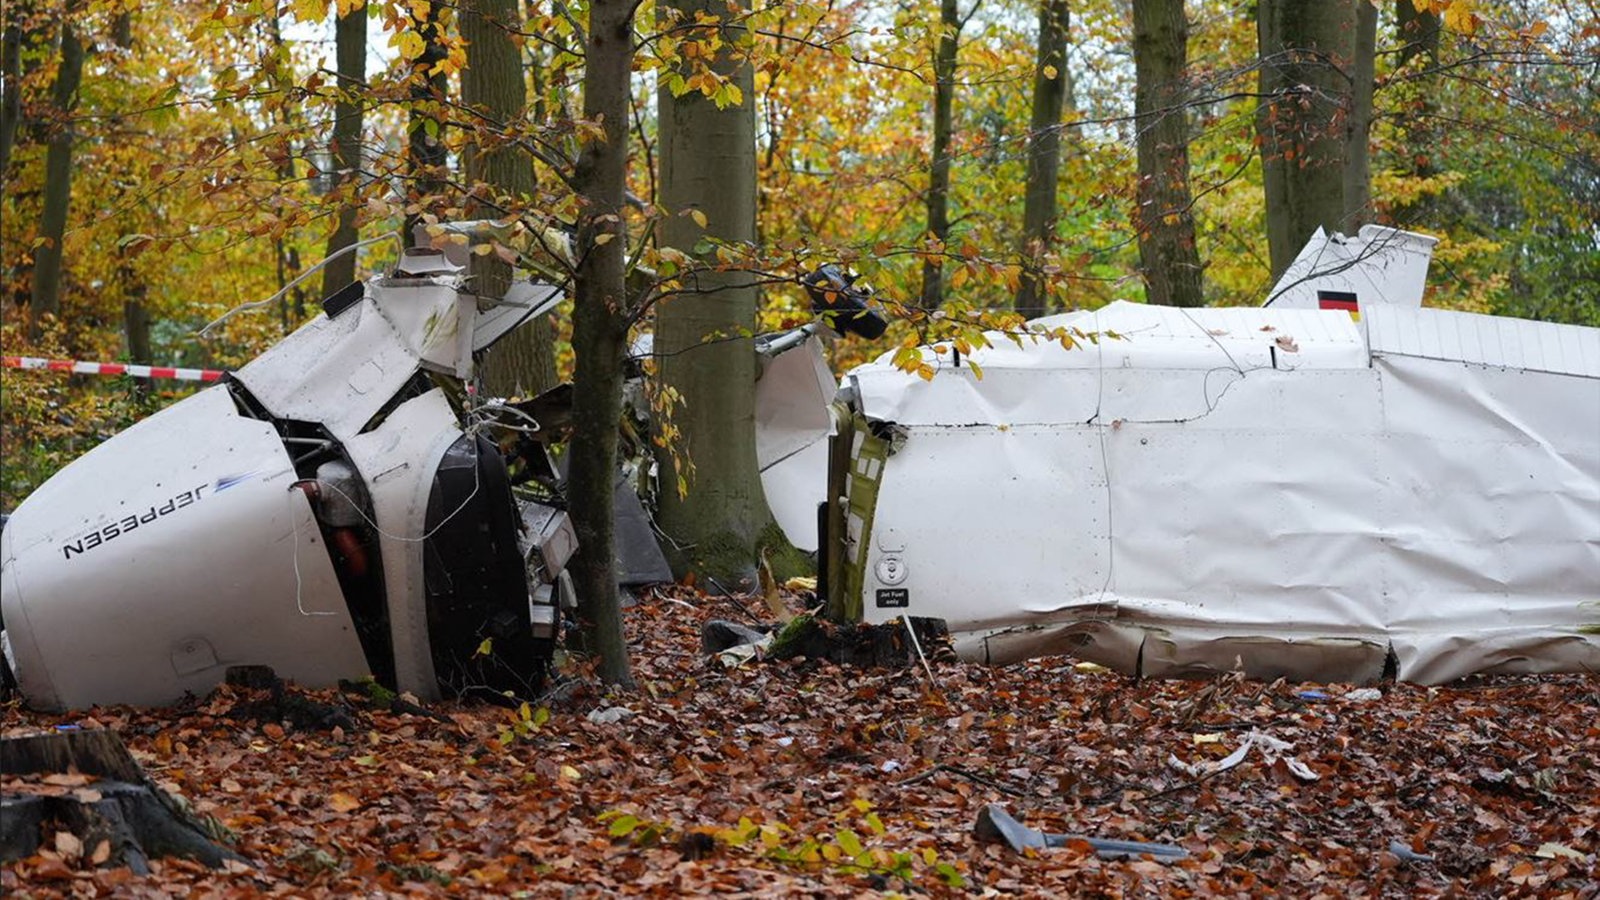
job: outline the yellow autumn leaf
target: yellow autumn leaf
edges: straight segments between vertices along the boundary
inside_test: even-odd
[[[291,12],[294,18],[301,22],[314,23],[321,22],[326,15],[327,7],[325,0],[295,0],[291,6]]]
[[[426,51],[426,46],[422,37],[414,32],[407,31],[396,35],[392,40],[403,59],[414,60],[420,57]]]
[[[699,227],[703,228],[707,227],[707,218],[701,210],[692,208],[689,212],[690,217]]]
[[[351,795],[341,792],[335,792],[329,797],[328,806],[337,812],[346,813],[360,808],[363,804]]]
[[[1464,35],[1472,35],[1476,29],[1476,18],[1473,13],[1473,4],[1468,0],[1453,0],[1443,13],[1444,24],[1449,29]]]
[[[594,238],[594,244],[597,246],[602,246],[610,242],[615,236],[613,233],[605,232],[596,235]]]

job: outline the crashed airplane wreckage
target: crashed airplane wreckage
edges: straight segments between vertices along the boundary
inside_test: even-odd
[[[1063,652],[1136,674],[1177,675],[1232,670],[1316,680],[1443,682],[1474,673],[1600,670],[1600,330],[1421,308],[1432,238],[1368,226],[1356,238],[1316,235],[1261,309],[1181,309],[1121,303],[1033,323],[1120,336],[1076,348],[999,336],[963,364],[924,349],[939,374],[928,382],[879,359],[835,381],[823,360],[822,329],[881,335],[868,292],[830,266],[804,279],[823,321],[758,341],[757,448],[764,489],[777,521],[797,547],[817,552],[821,589],[836,615],[877,624],[908,615],[944,620],[966,658],[999,662]],[[351,286],[325,302],[325,312],[225,380],[146,419],[72,463],[27,498],[0,534],[0,649],[24,696],[37,708],[164,702],[213,688],[231,665],[265,665],[306,686],[366,675],[426,698],[475,688],[530,692],[545,672],[572,588],[563,571],[576,546],[542,428],[543,398],[510,405],[468,392],[475,355],[558,301],[556,289],[518,282],[502,304],[481,312],[450,259],[426,251],[406,253],[394,274]]]
[[[477,687],[526,693],[536,689],[551,656],[563,605],[573,601],[565,566],[577,544],[537,422],[514,405],[479,400],[467,389],[476,355],[521,323],[552,309],[560,295],[555,288],[519,282],[502,303],[484,312],[461,286],[460,269],[436,251],[407,251],[394,274],[351,285],[324,302],[325,312],[224,380],[143,420],[70,464],[28,497],[0,531],[0,613],[5,661],[25,698],[39,708],[71,708],[103,703],[159,704],[212,689],[233,664],[269,665],[281,676],[315,687],[365,676],[426,698]]]
[[[1144,676],[1198,674],[1242,668],[1252,676],[1364,682],[1387,676],[1434,684],[1472,674],[1600,670],[1600,330],[1420,307],[1433,238],[1370,226],[1353,238],[1316,235],[1262,308],[1165,308],[1123,302],[1032,323],[1119,336],[1069,350],[1052,341],[1013,343],[1002,335],[970,357],[983,373],[924,348],[924,359],[941,370],[929,381],[895,368],[887,355],[844,376],[830,427],[770,425],[764,442],[768,497],[798,543],[807,513],[821,520],[819,569],[834,612],[876,624],[906,615],[943,619],[965,658],[1001,662],[1061,652]],[[790,391],[816,395],[812,370],[794,361],[787,366]],[[826,477],[826,495],[794,487]]]
[[[68,465],[27,498],[0,530],[0,670],[35,708],[56,709],[112,703],[160,704],[213,689],[233,666],[261,666],[308,687],[371,676],[381,684],[428,698],[480,689],[528,696],[537,691],[575,597],[565,566],[578,547],[549,445],[563,440],[570,385],[518,404],[480,397],[471,390],[475,360],[505,334],[553,309],[562,296],[555,287],[517,281],[499,304],[482,311],[464,281],[465,252],[452,242],[443,250],[407,250],[393,274],[350,285],[325,301],[323,313],[222,381],[137,423]],[[672,579],[626,469],[617,483],[619,583],[630,586]],[[817,357],[789,354],[781,367],[823,373],[829,396],[764,394],[770,420],[826,424],[832,377],[821,368],[815,323],[762,346],[763,358],[806,345]],[[835,330],[876,338],[887,326],[836,268],[824,267],[804,282]],[[482,223],[446,225],[448,231],[473,235]],[[643,376],[633,365],[628,390]]]

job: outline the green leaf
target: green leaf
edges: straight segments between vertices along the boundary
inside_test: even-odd
[[[947,885],[953,887],[961,887],[965,886],[965,879],[953,865],[942,861],[935,866],[936,873],[942,877]]]
[[[492,638],[485,638],[479,645],[474,654],[475,657],[486,656],[492,654]]]
[[[835,834],[835,842],[851,857],[859,856],[863,851],[863,847],[858,836],[852,830],[843,829]]]
[[[623,814],[612,820],[608,828],[609,834],[613,837],[624,837],[632,833],[639,824],[638,818],[630,814]]]

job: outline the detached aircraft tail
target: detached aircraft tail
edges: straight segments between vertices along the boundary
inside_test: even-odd
[[[1319,227],[1270,293],[1264,307],[1311,309],[1339,309],[1358,314],[1363,306],[1382,304],[1414,308],[1420,307],[1428,269],[1437,238],[1387,227],[1366,224],[1353,238],[1337,233],[1329,234]]]

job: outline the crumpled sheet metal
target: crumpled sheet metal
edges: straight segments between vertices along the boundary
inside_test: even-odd
[[[1143,364],[1097,369],[1092,348],[1058,369],[986,367],[983,380],[952,371],[927,382],[873,368],[855,373],[865,410],[906,414],[903,443],[885,465],[864,562],[863,606],[869,622],[909,613],[946,619],[963,655],[1000,662],[1061,651],[1128,672],[1158,675],[1230,671],[1328,681],[1371,681],[1391,670],[1403,680],[1437,684],[1475,673],[1600,670],[1600,380],[1582,373],[1600,354],[1600,330],[1553,325],[1537,371],[1444,358],[1452,349],[1437,339],[1397,348],[1394,334],[1462,334],[1452,312],[1377,309],[1363,318],[1385,335],[1359,365],[1283,369],[1240,365],[1218,346],[1212,367],[1147,354]],[[1473,316],[1475,354],[1482,360],[1493,342],[1514,343],[1526,323]],[[1207,309],[1188,312],[1208,332]]]
[[[755,400],[757,453],[764,493],[775,519],[795,548],[808,552],[817,550],[816,510],[827,481],[827,445],[833,422],[829,407],[838,387],[825,362],[821,339],[812,335],[801,345],[762,360],[762,375],[757,383]]]

